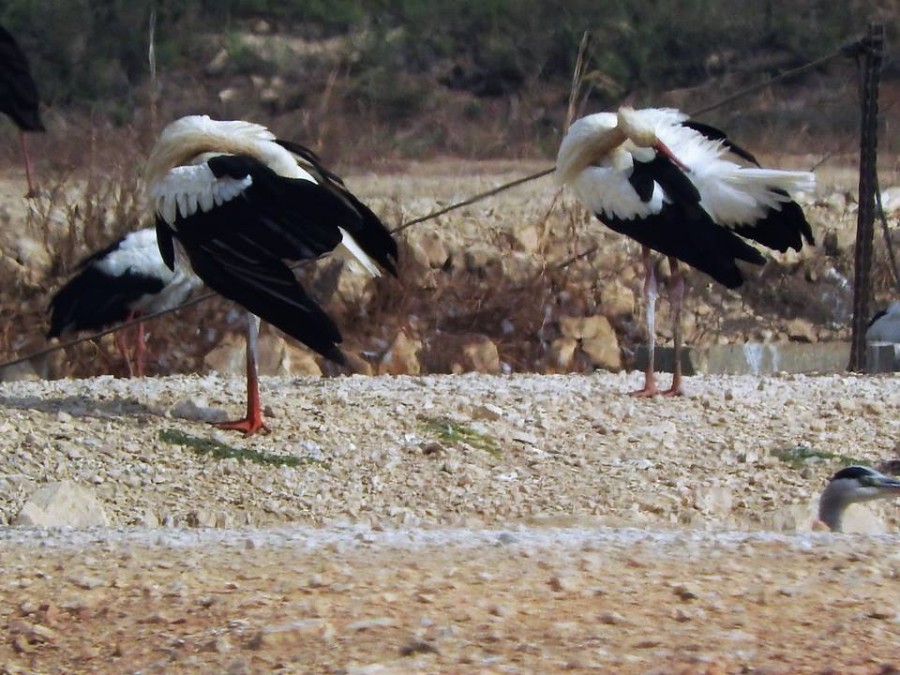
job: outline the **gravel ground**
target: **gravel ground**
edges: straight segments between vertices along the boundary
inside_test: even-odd
[[[0,516],[7,524],[42,483],[70,478],[94,489],[115,529],[44,533],[15,527],[0,530],[1,610],[8,638],[0,644],[0,672],[551,672],[565,668],[606,672],[888,672],[900,667],[900,557],[897,536],[811,533],[816,496],[841,459],[792,466],[774,453],[799,446],[873,463],[894,457],[900,430],[900,388],[896,377],[808,376],[687,378],[688,397],[674,400],[635,400],[621,394],[639,385],[639,374],[586,376],[457,376],[262,379],[263,404],[269,406],[271,435],[247,439],[213,430],[199,420],[239,414],[244,382],[211,376],[12,383],[0,385]],[[229,448],[293,458],[294,467],[212,457],[173,439],[173,432],[223,441]],[[861,529],[898,532],[898,503],[858,507],[850,522]]]

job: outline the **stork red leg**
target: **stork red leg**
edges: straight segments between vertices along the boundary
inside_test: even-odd
[[[669,299],[673,315],[674,368],[672,384],[670,388],[662,393],[663,396],[678,396],[683,395],[682,385],[681,350],[682,343],[681,336],[681,313],[685,289],[684,279],[677,259],[669,257],[671,272],[669,287]]]
[[[138,377],[145,377],[146,355],[147,351],[145,337],[144,325],[143,321],[137,324],[136,333],[137,333],[135,349],[134,350],[135,369]]]
[[[659,393],[655,379],[655,313],[657,294],[657,283],[654,268],[652,250],[643,245],[642,250],[642,258],[645,271],[645,276],[643,290],[645,305],[647,329],[647,344],[648,360],[645,372],[645,383],[642,389],[631,392],[631,396],[644,397],[652,397]]]
[[[234,421],[214,423],[217,428],[241,431],[247,436],[260,432],[268,433],[269,429],[263,422],[260,404],[259,387],[256,362],[257,356],[259,321],[258,317],[248,313],[246,351],[247,406],[247,413],[245,418]]]
[[[26,172],[26,177],[28,185],[28,191],[25,196],[30,199],[37,196],[37,192],[35,188],[32,167],[30,157],[27,148],[25,133],[20,130],[19,132],[21,145],[24,157]]]

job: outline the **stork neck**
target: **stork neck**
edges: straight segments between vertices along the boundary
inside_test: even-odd
[[[561,152],[557,167],[557,179],[560,185],[572,182],[585,168],[596,164],[628,139],[625,133],[617,127],[606,130],[580,142],[575,143],[564,157]]]

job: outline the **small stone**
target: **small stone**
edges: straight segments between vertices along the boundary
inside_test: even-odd
[[[417,654],[438,654],[439,652],[437,648],[431,643],[427,641],[418,639],[414,639],[400,647],[400,655],[405,657]]]
[[[695,600],[699,598],[699,593],[693,588],[686,585],[680,584],[673,587],[673,593],[682,600],[687,601]]]
[[[390,627],[396,624],[390,617],[376,617],[378,618],[366,619],[350,623],[346,627],[348,631],[357,632],[365,631],[378,628]]]
[[[620,613],[612,611],[608,611],[598,615],[598,620],[602,623],[608,625],[620,625],[626,623],[625,617]]]
[[[548,580],[548,584],[553,591],[560,592],[572,592],[577,590],[577,586],[571,576],[565,575],[555,575]]]

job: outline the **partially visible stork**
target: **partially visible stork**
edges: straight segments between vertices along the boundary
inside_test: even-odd
[[[8,115],[18,127],[22,151],[24,156],[28,189],[27,197],[35,197],[36,193],[31,161],[28,153],[25,132],[44,132],[45,128],[40,116],[38,89],[31,75],[28,60],[16,41],[6,29],[0,26],[0,111]]]
[[[182,267],[172,271],[161,259],[155,228],[147,228],[128,234],[107,247],[92,254],[79,264],[77,274],[55,293],[50,303],[51,319],[47,337],[52,338],[78,331],[89,330],[97,331],[136,317],[174,308],[181,304],[203,282],[188,268]],[[143,324],[139,322],[133,356],[127,346],[127,338],[121,330],[116,337],[117,346],[125,361],[130,374],[145,375],[146,348]]]
[[[648,339],[648,360],[644,387],[634,395],[651,396],[658,394],[654,369],[656,280],[651,250],[667,255],[671,271],[669,297],[673,312],[675,364],[672,386],[663,395],[682,395],[680,351],[681,347],[681,312],[684,290],[680,261],[703,272],[729,288],[736,288],[744,282],[737,260],[762,265],[766,258],[744,238],[783,252],[790,248],[799,250],[805,241],[813,245],[813,233],[800,207],[789,197],[789,191],[813,189],[814,176],[807,172],[761,169],[752,154],[731,142],[722,131],[694,121],[674,109],[633,109],[625,106],[616,113],[595,113],[574,122],[561,142],[555,171],[558,183],[571,185],[582,203],[605,225],[641,243],[645,276],[644,286]]]
[[[339,249],[375,277],[380,267],[396,275],[397,244],[379,218],[347,190],[340,178],[326,169],[312,152],[299,145],[278,139],[264,126],[243,121],[217,121],[205,116],[189,116],[173,122],[163,131],[149,157],[145,171],[149,194],[155,209],[160,251],[170,269],[188,265],[210,288],[248,309],[247,346],[247,417],[219,425],[251,434],[266,429],[261,415],[256,364],[258,316],[338,364],[345,362],[338,345],[342,336],[326,313],[308,296],[285,261],[314,259]]]
[[[820,497],[818,518],[833,531],[840,532],[843,513],[849,504],[896,497],[900,497],[900,480],[885,475],[869,467],[856,465],[843,468],[834,474]]]

